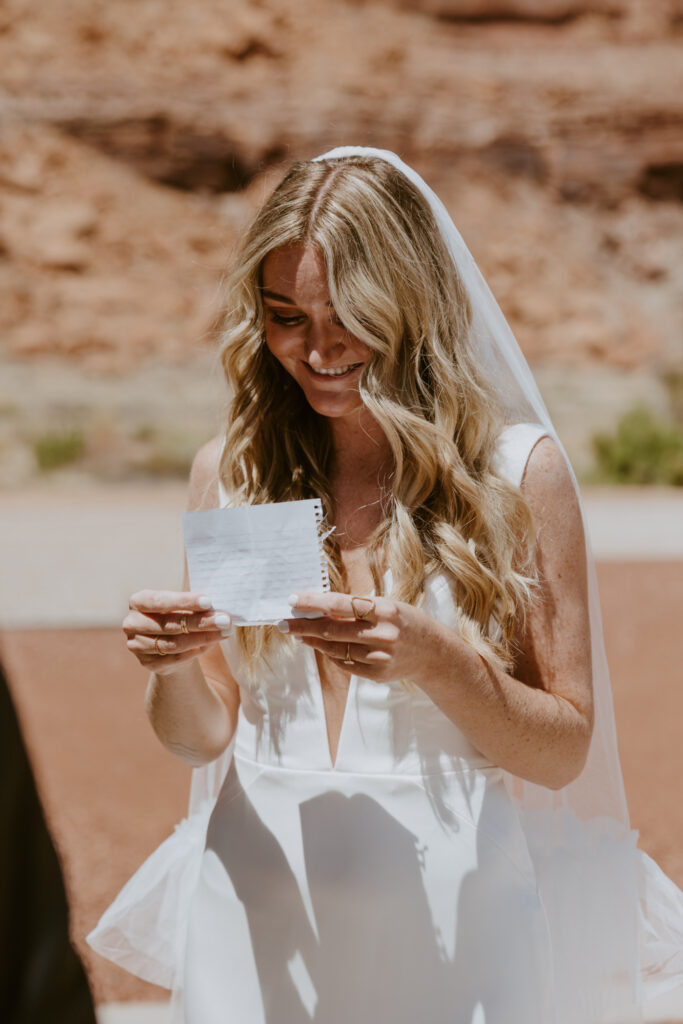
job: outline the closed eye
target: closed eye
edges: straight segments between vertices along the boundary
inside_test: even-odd
[[[297,315],[289,317],[283,316],[270,308],[268,312],[270,320],[274,323],[282,325],[295,325],[300,323],[305,319],[303,315]]]
[[[266,307],[271,322],[282,325],[295,325],[301,323],[305,318],[305,314],[299,314],[291,316],[285,316],[277,312],[270,307]],[[340,327],[344,327],[342,322],[334,311],[332,311],[330,317],[331,322]]]

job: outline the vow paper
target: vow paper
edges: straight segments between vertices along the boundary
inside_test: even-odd
[[[228,612],[237,626],[260,625],[298,616],[286,599],[292,594],[307,591],[329,591],[329,582],[320,534],[322,511],[320,498],[296,501],[220,509],[183,512],[183,529],[191,589],[209,597],[215,609]]]

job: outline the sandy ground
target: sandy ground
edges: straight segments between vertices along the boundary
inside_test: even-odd
[[[63,860],[72,910],[73,936],[88,966],[98,1002],[159,999],[167,994],[141,982],[92,953],[83,938],[128,877],[185,813],[190,771],[163,750],[146,723],[142,703],[146,675],[127,651],[116,629],[34,630],[5,630],[0,641],[48,815]],[[683,773],[683,749],[680,740],[683,700],[680,665],[683,658],[683,640],[679,626],[679,611],[683,604],[683,561],[600,563],[599,578],[624,774],[634,828],[640,829],[640,844],[679,885],[683,885],[683,815],[680,809],[680,780]]]
[[[89,969],[97,1002],[133,998],[164,998],[166,991],[148,986],[94,954],[83,940],[103,909],[148,853],[161,842],[185,813],[190,771],[164,751],[147,725],[142,700],[147,674],[130,656],[119,630],[23,631],[2,634],[2,651],[50,824],[61,855],[72,912],[72,933]]]

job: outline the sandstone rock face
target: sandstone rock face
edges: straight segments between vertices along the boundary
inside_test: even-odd
[[[682,363],[683,21],[679,0],[651,0],[646,9],[634,0],[401,0],[400,4],[315,3],[233,0],[228,18],[223,0],[133,0],[110,5],[74,0],[55,5],[15,0],[0,11],[0,249],[2,264],[0,323],[5,353],[21,359],[58,356],[100,372],[124,373],[149,359],[190,360],[197,346],[213,345],[221,278],[243,226],[288,163],[346,141],[394,149],[417,166],[444,195],[530,358],[579,366],[653,367]]]
[[[589,13],[618,13],[623,10],[625,5],[617,0],[558,0],[395,0],[399,6],[450,19],[493,21],[503,19],[545,22],[560,22]]]
[[[121,372],[157,353],[174,360],[189,355],[188,346],[206,343],[206,324],[223,259],[221,248],[227,237],[200,199],[157,188],[118,162],[114,163],[44,125],[5,119],[0,125],[0,241],[4,254],[0,293],[0,327],[6,352],[15,357],[69,357],[94,370]]]

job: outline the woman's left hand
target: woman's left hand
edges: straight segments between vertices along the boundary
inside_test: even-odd
[[[421,610],[409,604],[382,597],[366,597],[329,592],[300,594],[290,600],[297,612],[318,612],[321,618],[289,618],[277,624],[279,628],[326,655],[342,667],[357,675],[381,682],[397,680],[408,680],[420,685],[420,679],[435,670],[435,659],[443,647],[440,624]]]

